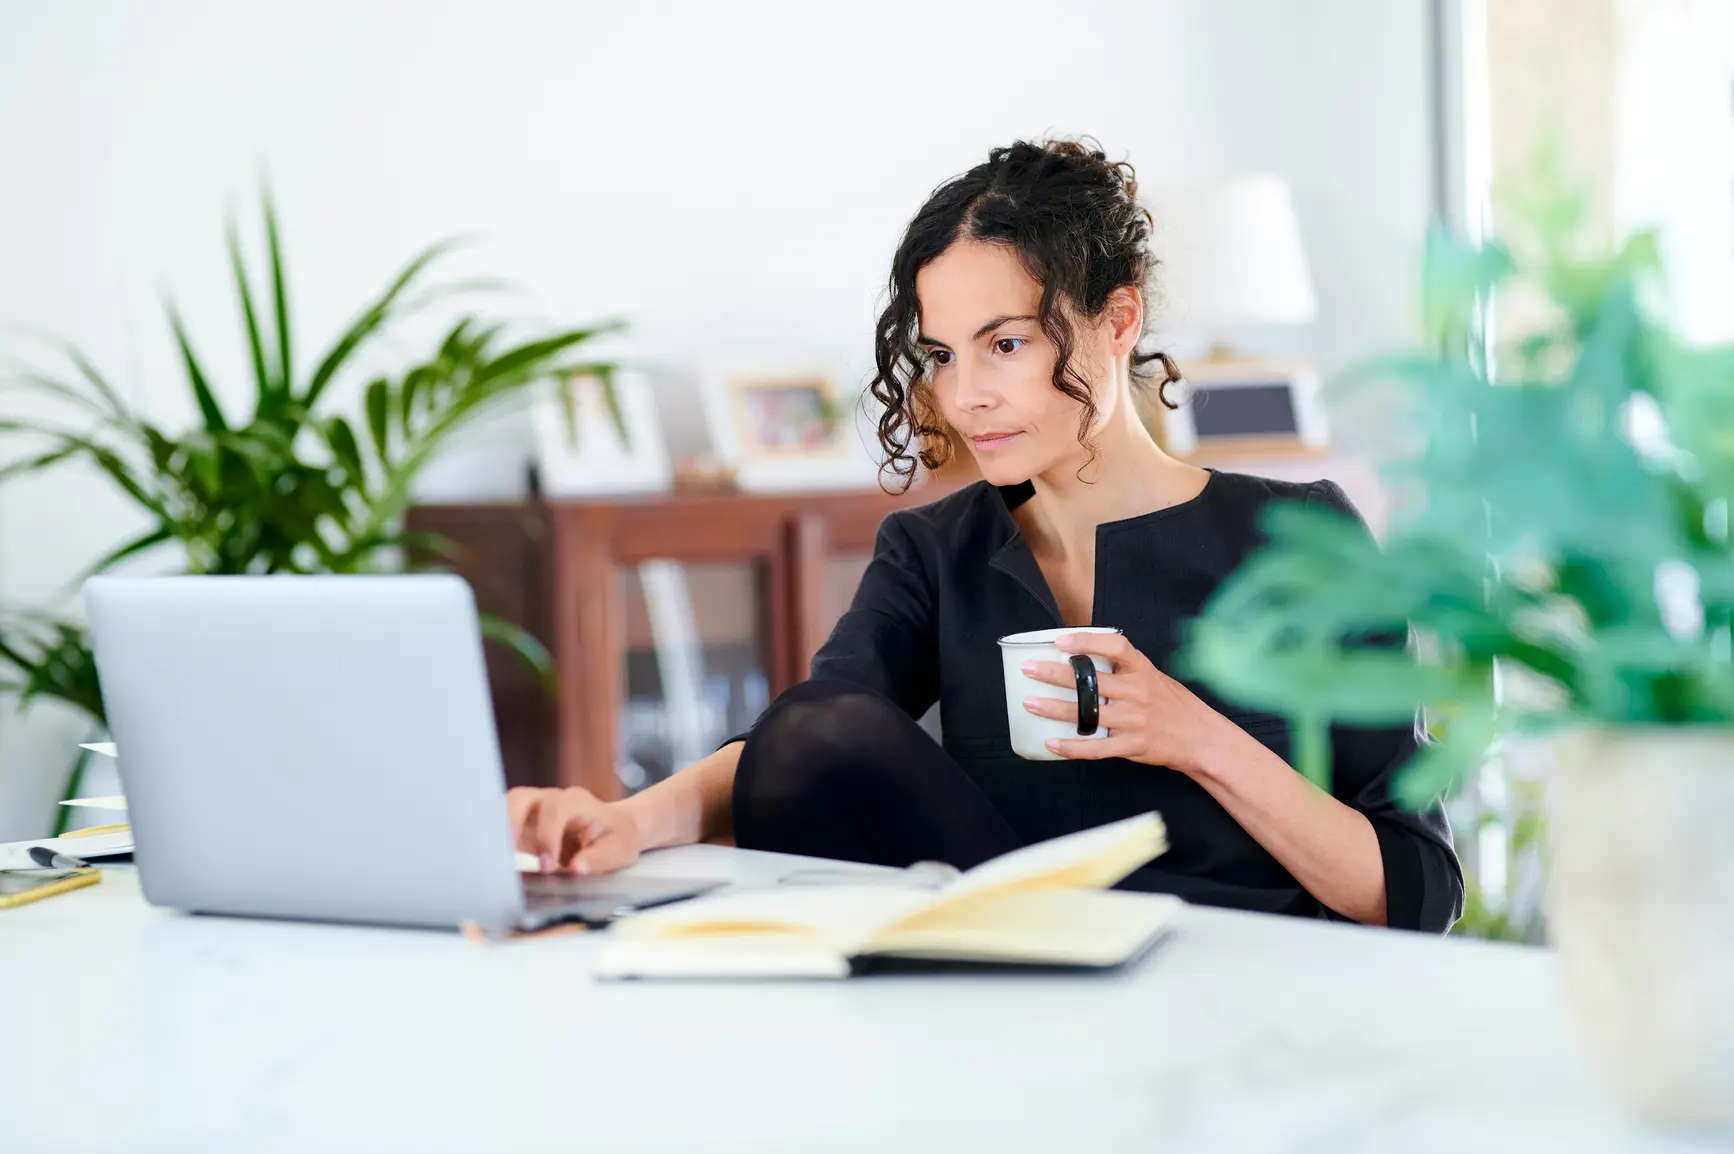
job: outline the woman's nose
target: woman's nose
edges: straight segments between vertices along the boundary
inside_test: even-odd
[[[960,408],[969,411],[978,411],[991,407],[995,398],[983,374],[975,373],[973,368],[959,362],[954,373],[955,391],[955,399]]]

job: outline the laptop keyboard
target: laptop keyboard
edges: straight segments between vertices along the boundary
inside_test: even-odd
[[[523,873],[526,910],[533,912],[565,907],[624,908],[653,904],[712,888],[716,884],[668,878],[609,875],[598,877],[582,877],[568,873]]]

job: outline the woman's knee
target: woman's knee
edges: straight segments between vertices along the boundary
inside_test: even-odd
[[[893,701],[869,688],[848,682],[815,680],[799,683],[778,697],[754,727],[754,742],[773,753],[786,753],[810,757],[830,752],[848,754],[852,760],[906,736],[908,730],[922,731]]]
[[[737,824],[744,809],[752,815],[810,814],[816,810],[852,811],[884,785],[877,780],[890,767],[908,760],[910,740],[931,740],[895,703],[868,688],[845,682],[811,681],[799,683],[777,698],[753,728],[737,769],[734,793]]]

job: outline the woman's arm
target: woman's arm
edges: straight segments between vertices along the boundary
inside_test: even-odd
[[[562,866],[580,874],[612,872],[633,863],[644,850],[727,837],[732,834],[731,800],[734,777],[744,743],[734,741],[638,794],[618,802],[606,803],[580,787],[557,789],[521,787],[508,791],[508,808],[517,850],[538,856],[544,872]]]
[[[733,833],[731,802],[734,779],[744,742],[734,741],[620,804],[622,808],[629,811],[641,834],[643,850],[729,838]]]
[[[1057,640],[1060,650],[1110,658],[1116,671],[1098,676],[1101,697],[1100,724],[1111,731],[1106,739],[1055,740],[1049,746],[1063,757],[1093,759],[1120,757],[1181,772],[1196,780],[1327,909],[1356,921],[1443,932],[1461,912],[1463,883],[1443,813],[1437,806],[1417,815],[1401,810],[1389,794],[1392,778],[1418,747],[1412,728],[1332,727],[1334,796],[1313,786],[1279,757],[1146,658],[1121,635],[1077,634]],[[1076,723],[1076,702],[1032,696],[1024,705],[1033,714]],[[1061,687],[1075,684],[1070,666],[1032,661],[1024,670],[1035,679]]]
[[[1197,755],[1185,769],[1330,912],[1361,922],[1438,933],[1446,932],[1462,913],[1464,881],[1443,808],[1438,802],[1416,813],[1401,808],[1390,795],[1396,773],[1420,750],[1414,726],[1370,727],[1332,726],[1332,794],[1319,789],[1231,721],[1212,711],[1219,724],[1208,725]]]
[[[1191,765],[1174,766],[1199,783],[1321,904],[1345,917],[1368,924],[1388,924],[1386,876],[1380,840],[1369,817],[1313,785],[1268,748],[1225,717],[1212,711],[1217,723],[1208,726]]]

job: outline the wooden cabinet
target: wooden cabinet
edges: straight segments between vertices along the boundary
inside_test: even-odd
[[[508,779],[513,784],[582,785],[606,799],[647,783],[749,723],[766,701],[800,679],[859,583],[883,516],[896,508],[933,500],[951,488],[931,481],[905,497],[871,492],[759,495],[724,492],[685,492],[635,499],[539,502],[517,506],[421,506],[410,511],[408,529],[445,538],[454,549],[453,567],[475,587],[480,609],[521,625],[549,647],[559,671],[559,685],[551,695],[518,657],[495,643],[488,644],[489,671]],[[634,754],[632,741],[641,729],[660,760]]]

